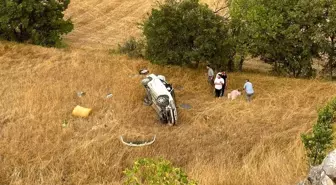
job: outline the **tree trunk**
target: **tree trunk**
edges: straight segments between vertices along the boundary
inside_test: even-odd
[[[274,71],[277,73],[275,74],[279,74],[278,63],[276,60],[274,63]]]
[[[333,72],[334,64],[333,66],[334,61],[334,57],[335,43],[334,44],[335,40],[334,42],[335,37],[333,36],[329,39],[331,39],[331,49],[329,55],[329,62],[328,60],[329,70],[330,80],[333,80]]]
[[[195,62],[195,68],[197,69],[199,66],[200,61],[199,60]]]
[[[244,56],[241,56],[239,63],[238,69],[241,73],[243,69],[243,65],[245,58]]]
[[[230,58],[228,62],[228,71],[231,72],[234,70],[234,63],[233,58]]]
[[[228,71],[232,72],[233,70],[234,72],[235,67],[234,60],[235,54],[236,56],[236,51],[232,51],[234,52],[230,54],[232,55],[229,56],[229,60],[227,65]]]

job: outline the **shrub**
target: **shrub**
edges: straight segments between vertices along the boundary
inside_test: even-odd
[[[317,123],[313,126],[313,130],[311,133],[307,134],[302,134],[301,137],[303,143],[306,149],[307,155],[309,162],[309,164],[314,166],[315,165],[321,164],[331,146],[332,146],[333,135],[332,125],[334,118],[334,114],[336,110],[336,98],[335,98],[323,108],[319,111]]]
[[[72,21],[63,19],[64,15],[63,13],[67,8],[71,0],[23,0],[0,0],[0,39],[3,39],[11,41],[24,42],[45,46],[61,46],[61,35],[68,33],[73,29]]]
[[[131,37],[131,38],[122,44],[118,44],[118,51],[116,52],[123,54],[127,54],[129,57],[134,58],[144,58],[145,46],[144,41],[142,40],[138,40],[133,37]]]
[[[217,15],[206,5],[199,3],[199,0],[169,0],[164,4],[160,4],[158,9],[153,9],[148,19],[143,22],[143,31],[147,45],[146,56],[151,62],[159,64],[180,65],[191,65],[196,64],[196,67],[202,61],[206,61],[216,67],[228,64],[228,57],[232,48],[228,42],[228,27],[223,17]]]
[[[138,185],[143,184],[160,185],[164,184],[185,185],[196,185],[197,182],[188,179],[187,175],[180,168],[176,168],[172,166],[172,165],[169,161],[162,159],[157,159],[143,158],[136,161],[131,169],[126,169],[124,172],[126,176],[126,181],[123,183],[126,185]]]

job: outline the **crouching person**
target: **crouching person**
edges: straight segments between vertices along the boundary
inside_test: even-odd
[[[229,93],[228,94],[228,99],[234,100],[235,99],[239,96],[241,95],[241,91],[238,89],[236,90],[234,90]]]

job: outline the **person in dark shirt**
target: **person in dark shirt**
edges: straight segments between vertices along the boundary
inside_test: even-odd
[[[224,82],[224,84],[221,90],[221,95],[219,96],[223,97],[225,92],[225,89],[227,89],[228,80],[227,79],[227,75],[225,71],[224,71],[220,73],[220,77],[223,78]]]

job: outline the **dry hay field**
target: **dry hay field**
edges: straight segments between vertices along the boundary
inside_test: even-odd
[[[138,24],[145,18],[150,10],[158,4],[156,3],[165,0],[72,0],[66,13],[66,17],[71,17],[75,24],[75,28],[67,37],[70,46],[77,48],[94,49],[103,49],[107,47],[115,46],[132,36],[138,36],[142,33],[138,28]],[[215,0],[202,0],[203,3],[207,3],[211,7],[215,8],[223,5],[224,0],[219,0],[219,3]]]
[[[89,0],[84,2],[73,0],[67,15],[74,17],[75,31],[65,38],[70,47],[65,49],[56,49],[4,42],[0,44],[0,184],[26,185],[79,184],[101,185],[106,184],[121,184],[123,180],[123,170],[140,157],[162,157],[172,161],[174,165],[183,168],[191,178],[198,180],[201,185],[285,185],[294,184],[305,176],[307,169],[304,150],[300,138],[300,134],[309,131],[317,117],[317,110],[333,97],[336,87],[333,83],[309,80],[282,78],[256,73],[229,73],[229,89],[241,88],[246,78],[250,79],[255,87],[256,95],[252,103],[245,102],[243,97],[235,101],[224,99],[214,99],[205,77],[205,69],[189,69],[177,67],[163,67],[149,64],[149,61],[130,59],[124,56],[110,55],[107,50],[132,34],[138,34],[134,22],[149,11],[152,2],[131,0],[127,1]],[[143,105],[144,90],[140,83],[142,77],[136,75],[141,67],[147,67],[151,72],[164,75],[175,86],[183,86],[176,93],[178,106],[185,102],[193,107],[189,110],[179,108],[179,125],[171,127],[160,124],[153,109]],[[158,137],[155,143],[147,147],[134,148],[123,145],[118,138],[122,135],[128,138],[151,138],[154,134]],[[71,116],[71,111],[77,105],[93,108],[93,113],[86,119]],[[76,91],[85,91],[86,95],[80,98],[76,96]],[[114,96],[109,99],[104,98],[109,92]],[[64,120],[68,123],[68,127],[62,127]],[[104,15],[112,19],[100,18]]]

